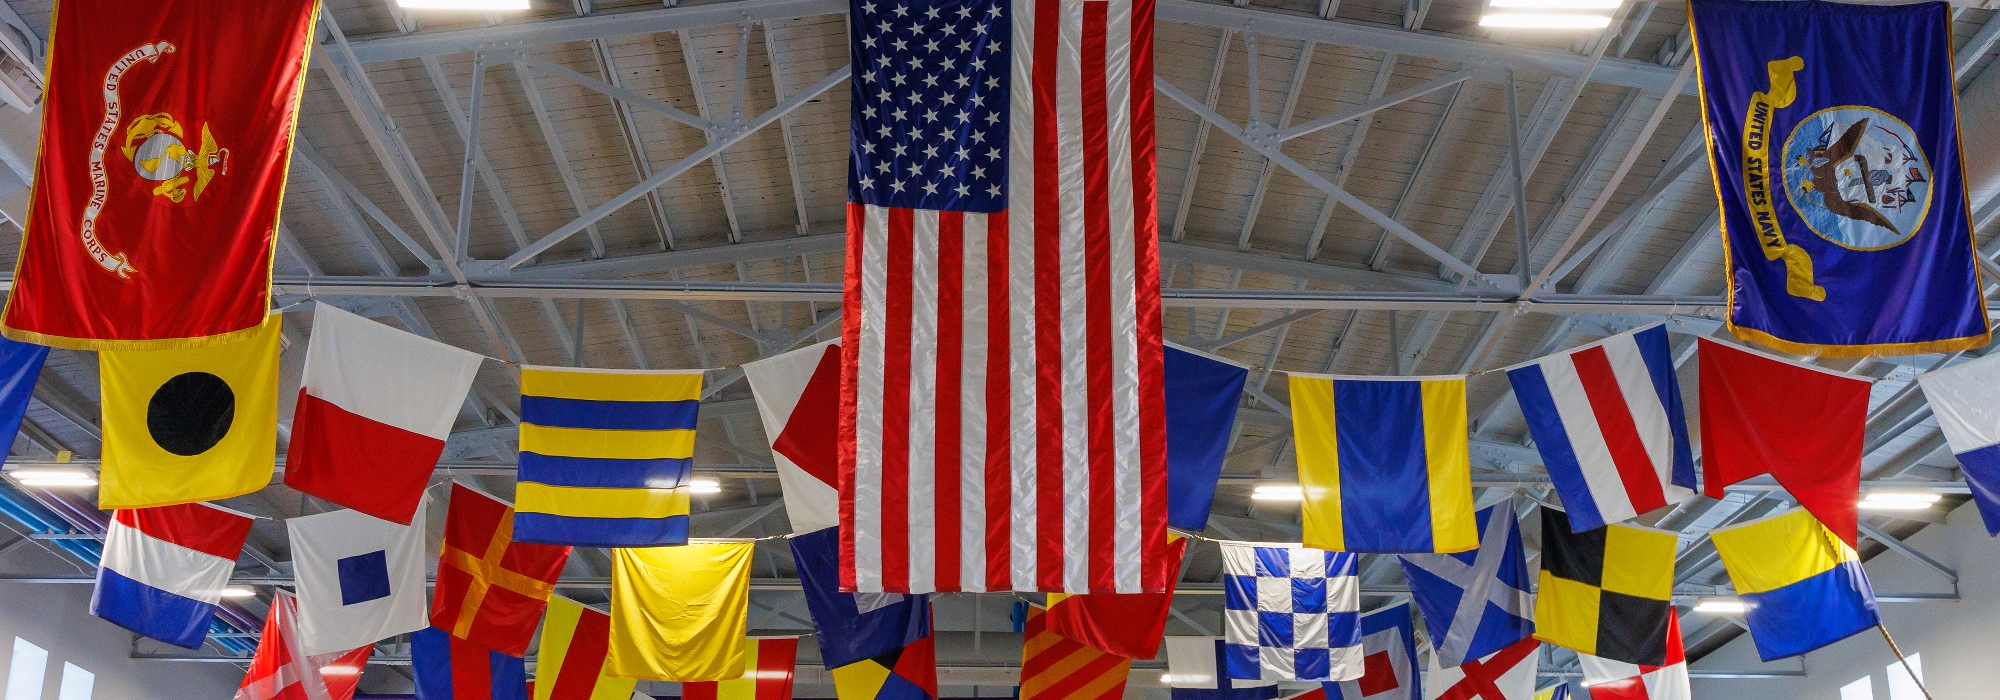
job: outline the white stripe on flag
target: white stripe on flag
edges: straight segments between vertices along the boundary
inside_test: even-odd
[[[1619,522],[1636,515],[1590,402],[1590,398],[1575,368],[1572,354],[1547,359],[1539,365],[1592,497],[1603,521],[1607,523]]]
[[[1036,360],[1035,350],[1039,331],[1034,312],[1035,276],[1035,190],[1034,123],[1037,113],[1031,77],[1035,47],[1033,0],[1024,0],[1011,4],[1013,32],[1013,67],[1010,83],[1009,186],[1009,325],[1013,332],[1010,353],[1010,462],[1012,470],[1011,563],[1012,587],[1017,590],[1037,590],[1037,507],[1038,481],[1036,471],[1037,429]]]
[[[911,277],[910,373],[908,411],[908,494],[907,502],[908,562],[908,585],[911,591],[936,591],[935,571],[936,531],[935,446],[938,320],[938,241],[940,212],[929,210],[915,210],[912,215],[914,232]]]
[[[156,538],[113,519],[108,527],[100,565],[140,584],[186,598],[213,604],[219,602],[221,593],[233,571],[235,562]]]
[[[1603,348],[1628,410],[1668,503],[1684,500],[1688,493],[1684,490],[1679,491],[1670,483],[1674,448],[1671,422],[1655,388],[1651,373],[1637,344],[1635,334],[1622,334],[1606,340]]]
[[[962,329],[960,455],[960,589],[973,592],[987,592],[986,527],[986,392],[988,354],[987,331],[990,320],[987,293],[988,278],[982,273],[988,266],[988,214],[966,214],[964,224],[963,249]]]
[[[881,509],[883,469],[882,463],[884,383],[886,348],[887,265],[888,214],[884,208],[868,205],[864,210],[864,229],[861,274],[863,328],[876,331],[860,333],[855,428],[856,450],[854,469],[854,566],[857,589],[861,591],[882,591],[882,516]]]
[[[1037,188],[1054,188],[1061,204],[1061,232],[1041,232],[1060,241],[1060,293],[1057,301],[1060,305],[1060,381],[1061,422],[1063,517],[1063,585],[1070,590],[1089,590],[1090,521],[1091,517],[1089,436],[1088,323],[1085,304],[1093,292],[1085,275],[1086,206],[1102,206],[1085,200],[1084,139],[1080,54],[1084,2],[1060,2],[1060,42],[1056,50],[1055,105],[1037,105],[1051,109],[1056,126],[1057,182],[1037,182]]]
[[[1113,426],[1140,426],[1139,373],[1137,339],[1137,262],[1133,200],[1133,142],[1131,107],[1131,0],[1110,0],[1107,6],[1106,86],[1109,174],[1110,268]],[[1143,535],[1141,519],[1143,457],[1136,428],[1114,431],[1116,514],[1116,546],[1113,560],[1116,585],[1121,589],[1139,590],[1144,584],[1140,565],[1143,560]]]

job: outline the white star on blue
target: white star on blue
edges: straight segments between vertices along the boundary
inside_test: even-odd
[[[999,0],[850,0],[852,62],[858,70],[852,81],[849,201],[888,207],[994,213],[1006,209],[1007,138],[1011,62],[1009,4]]]

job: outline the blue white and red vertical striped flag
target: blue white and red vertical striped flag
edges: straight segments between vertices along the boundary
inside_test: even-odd
[[[1690,498],[1696,485],[1686,419],[1665,328],[1656,324],[1507,370],[1529,428],[1575,530],[1579,532],[1618,522]]]
[[[212,618],[253,522],[251,517],[199,503],[117,511],[108,529],[90,613],[141,635],[186,648],[199,648],[205,640]]]
[[[841,456],[842,587],[863,592],[1034,590],[1085,593],[1159,592],[1166,588],[1166,487],[1154,149],[1152,0],[851,0],[852,112],[844,314]]]

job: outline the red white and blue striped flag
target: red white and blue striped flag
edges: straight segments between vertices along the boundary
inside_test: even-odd
[[[1152,89],[1153,0],[851,0],[853,91],[844,314],[840,476],[843,589],[867,592],[1033,590],[1084,593],[1160,591],[1166,588],[1166,486]]]

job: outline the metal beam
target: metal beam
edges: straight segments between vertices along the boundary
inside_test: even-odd
[[[1367,116],[1381,110],[1440,90],[1458,85],[1474,77],[1475,71],[1466,69],[1440,77],[1428,82],[1371,100],[1363,104],[1281,130],[1279,139],[1287,141],[1311,134],[1344,122]]]

